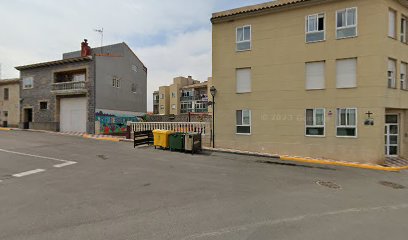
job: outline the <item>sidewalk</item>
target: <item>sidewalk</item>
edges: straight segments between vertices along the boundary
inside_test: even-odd
[[[212,148],[203,148],[204,150],[218,152],[238,154],[245,155],[270,158],[279,159],[283,161],[287,161],[294,162],[314,164],[327,165],[350,167],[364,169],[382,171],[395,172],[399,172],[404,170],[408,170],[408,161],[406,160],[397,162],[399,164],[394,164],[388,160],[385,165],[366,164],[362,163],[341,161],[337,161],[328,159],[318,159],[306,157],[292,156],[273,154],[269,154],[253,152],[234,150],[230,149]]]

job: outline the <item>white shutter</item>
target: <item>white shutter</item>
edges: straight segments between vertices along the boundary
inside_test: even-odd
[[[337,60],[336,64],[337,70],[336,76],[337,82],[337,88],[352,88],[357,87],[357,79],[356,75],[357,71],[357,59],[353,58],[354,59],[347,59]]]
[[[315,62],[311,63],[306,63],[306,89],[309,90],[320,89],[324,89],[325,87],[325,62]]]
[[[402,75],[403,73],[406,77],[407,65],[406,63],[401,63],[401,68],[400,71]]]
[[[237,93],[247,93],[251,92],[251,69],[249,68],[245,68],[243,69],[237,69],[236,72],[236,79]]]
[[[388,36],[394,38],[396,37],[396,12],[392,10],[389,10],[389,31]]]
[[[389,59],[388,62],[388,71],[395,73],[396,71],[396,61],[392,59]]]

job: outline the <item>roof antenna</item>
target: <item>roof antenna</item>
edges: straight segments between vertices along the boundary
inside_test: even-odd
[[[99,29],[95,29],[93,30],[101,35],[101,56],[103,53],[103,44],[104,30],[103,28]]]

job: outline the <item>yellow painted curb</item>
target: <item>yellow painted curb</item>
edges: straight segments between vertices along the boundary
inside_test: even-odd
[[[0,128],[0,131],[11,131],[11,129],[9,128]]]
[[[359,168],[364,169],[375,170],[393,172],[398,172],[404,170],[408,170],[408,167],[385,167],[377,165],[373,165],[354,163],[343,162],[324,160],[313,159],[297,157],[281,156],[280,159],[284,161],[292,161],[297,162],[308,163],[326,165],[342,166],[347,167]]]
[[[98,140],[103,141],[118,142],[120,142],[120,139],[116,138],[103,137],[101,138],[96,138],[89,135],[85,135],[87,134],[83,135],[83,138],[90,139]]]

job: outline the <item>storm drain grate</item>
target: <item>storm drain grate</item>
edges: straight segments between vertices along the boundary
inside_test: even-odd
[[[405,189],[406,187],[400,184],[395,183],[386,181],[381,181],[380,183],[381,185],[395,189]]]
[[[316,183],[321,186],[333,189],[341,189],[341,186],[338,185],[332,182],[328,181],[317,181]]]

